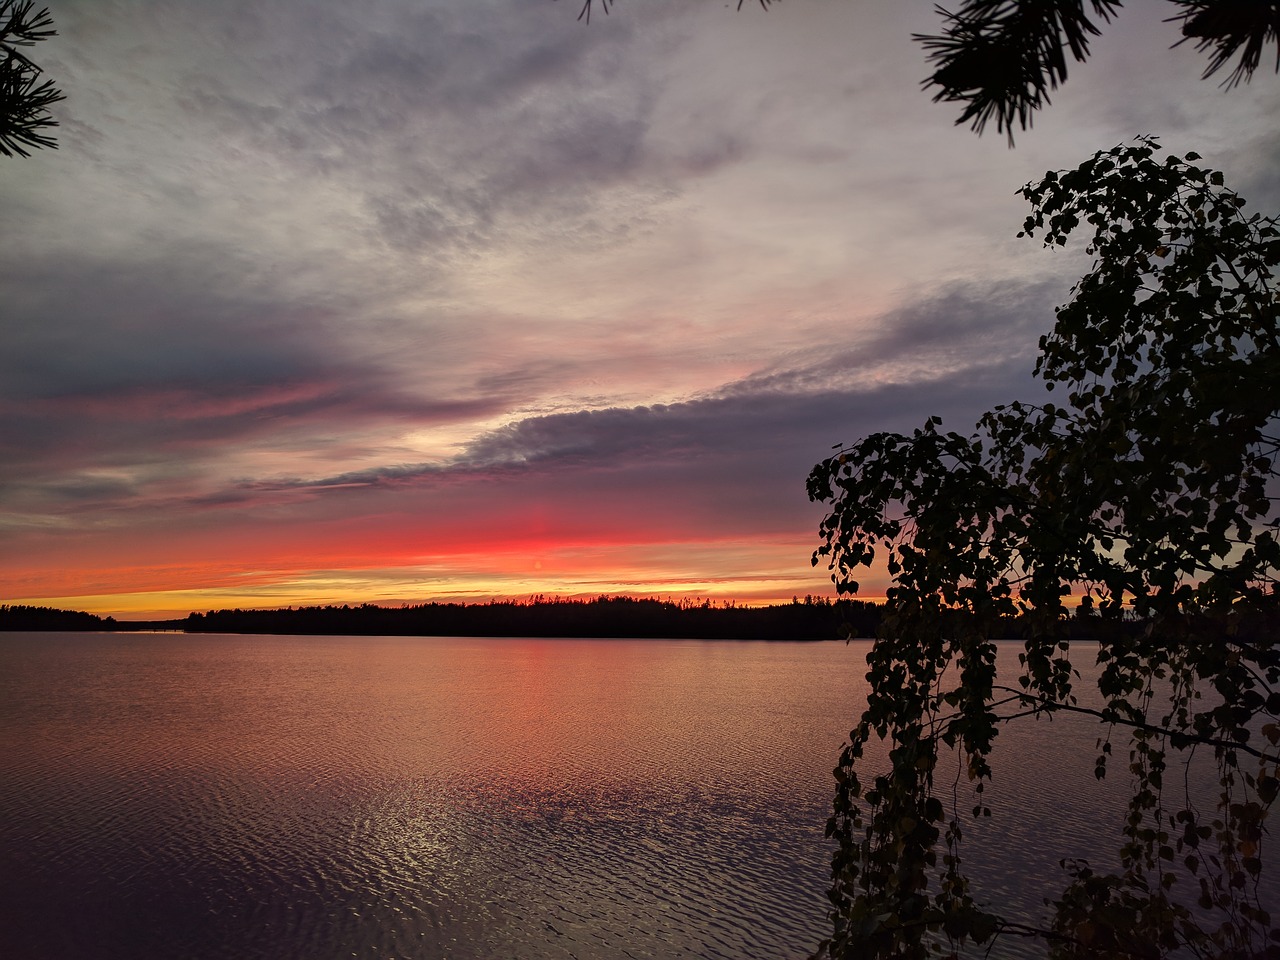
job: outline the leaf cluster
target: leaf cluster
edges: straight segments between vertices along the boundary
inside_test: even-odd
[[[941,35],[916,35],[936,68],[923,86],[938,88],[934,100],[967,104],[956,123],[969,123],[979,134],[993,118],[999,132],[1006,132],[1012,145],[1015,119],[1023,130],[1030,126],[1034,112],[1050,102],[1049,92],[1067,79],[1068,51],[1075,61],[1085,61],[1089,52],[1089,38],[1101,32],[1085,8],[1089,6],[1098,21],[1108,22],[1121,6],[1121,0],[1093,0],[1088,4],[1073,0],[967,0],[955,13],[940,7],[936,8],[946,24]]]
[[[1060,402],[1010,404],[987,413],[970,436],[943,431],[937,417],[909,435],[880,433],[836,450],[807,479],[810,498],[831,504],[813,561],[829,565],[838,591],[856,594],[858,569],[882,561],[892,578],[882,624],[868,661],[869,703],[836,768],[837,796],[828,832],[839,841],[833,864],[833,934],[826,947],[834,956],[922,957],[1002,934],[1038,935],[1059,956],[1253,955],[1280,937],[1257,893],[1265,821],[1280,788],[1280,512],[1276,509],[1280,363],[1276,270],[1280,263],[1280,224],[1256,214],[1194,155],[1158,157],[1159,143],[1148,138],[1099,153],[1075,170],[1053,173],[1020,191],[1032,206],[1021,233],[1056,248],[1083,232],[1094,261],[1042,341],[1036,372]],[[1060,711],[1093,715],[1100,723],[1097,777],[1111,768],[1113,732],[1126,734],[1133,793],[1124,819],[1119,872],[1102,876],[1083,863],[1071,867],[1051,927],[1034,931],[1000,919],[978,902],[963,868],[961,838],[969,816],[991,815],[982,793],[999,727],[1016,717]],[[1199,811],[1168,768],[1197,750],[1211,752],[1219,773],[1217,810]],[[1093,707],[1080,705],[1068,626],[1082,617],[1094,621],[1100,674]],[[994,630],[1010,615],[1022,622],[1021,674],[1015,687],[996,676]],[[972,792],[972,810],[961,809],[956,782],[936,782],[939,759],[955,751]],[[889,769],[867,780],[860,760],[872,737],[889,742]]]
[[[1178,43],[1194,39],[1199,52],[1213,51],[1202,78],[1208,78],[1228,64],[1233,56],[1239,55],[1239,61],[1222,84],[1229,89],[1250,78],[1260,64],[1263,49],[1269,42],[1277,47],[1276,69],[1280,71],[1280,4],[1272,0],[1172,0],[1182,11],[1171,20],[1181,20],[1184,39]]]
[[[48,111],[50,106],[66,98],[49,79],[42,79],[43,71],[23,51],[36,43],[56,35],[48,8],[35,9],[32,0],[0,0],[0,156],[30,156],[28,148],[56,148],[56,141],[44,131],[58,125]]]
[[[1089,57],[1089,40],[1121,10],[1121,0],[967,0],[956,11],[936,7],[945,22],[942,34],[917,36],[935,70],[922,85],[936,89],[935,101],[964,103],[957,124],[969,123],[978,134],[994,119],[998,131],[1006,133],[1012,146],[1014,123],[1024,130],[1031,126],[1034,113],[1050,102],[1049,93],[1067,79],[1069,59],[1081,63]],[[1239,59],[1224,84],[1230,88],[1253,76],[1268,42],[1277,47],[1277,67],[1280,71],[1280,3],[1275,0],[1170,0],[1180,11],[1169,20],[1182,22],[1183,42],[1196,39],[1199,52],[1213,51],[1203,77],[1210,77],[1238,55]]]

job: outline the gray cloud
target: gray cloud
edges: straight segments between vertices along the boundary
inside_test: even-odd
[[[228,283],[238,257],[220,250],[209,267],[200,250],[176,250],[152,261],[86,259],[69,255],[52,260],[30,260],[20,252],[0,265],[0,292],[12,311],[0,364],[3,394],[14,397],[60,394],[69,389],[90,390],[157,381],[218,381],[225,377],[258,382],[287,379],[313,367],[324,346],[307,344],[319,325],[332,321],[331,308],[280,302],[243,275]]]
[[[244,506],[284,497],[486,478],[555,475],[572,484],[601,470],[638,476],[655,469],[675,470],[692,482],[792,489],[832,444],[880,429],[910,429],[931,413],[945,412],[959,430],[990,405],[1029,394],[1030,348],[1051,315],[1053,284],[953,285],[890,313],[856,346],[793,357],[684,402],[596,408],[524,417],[474,436],[456,455],[422,463],[394,463],[314,476],[258,476],[228,485],[224,478],[171,494],[197,507]],[[73,478],[49,494],[87,506],[151,502],[141,479],[110,478],[75,471],[127,468],[147,474],[193,474],[229,449],[322,450],[338,438],[365,435],[366,461],[396,424],[417,429],[497,418],[518,398],[533,396],[567,371],[558,364],[507,365],[475,379],[472,392],[436,397],[403,384],[374,363],[338,360],[308,345],[291,319],[263,317],[253,336],[227,337],[244,319],[241,305],[202,302],[209,318],[175,341],[168,357],[145,344],[168,328],[141,322],[136,338],[114,343],[126,319],[112,314],[93,352],[58,358],[44,335],[26,339],[17,362],[43,365],[37,375],[10,383],[0,428],[9,496],[27,498],[62,472]],[[43,307],[50,332],[60,311],[80,308],[55,299]],[[181,305],[193,294],[170,291]]]
[[[337,489],[441,482],[459,478],[473,479],[550,476],[567,485],[594,484],[597,472],[642,474],[674,468],[688,479],[697,474],[726,487],[798,488],[809,468],[835,445],[881,430],[909,431],[930,415],[945,413],[945,427],[966,433],[980,414],[993,405],[1029,395],[1035,389],[1022,362],[1008,362],[970,366],[959,374],[924,382],[802,393],[780,393],[777,379],[748,380],[727,387],[722,396],[672,403],[568,412],[519,419],[474,438],[458,456],[446,462],[388,465],[316,479],[292,478],[254,482],[247,489],[266,491]],[[796,372],[791,382],[816,382],[825,375]]]
[[[784,359],[712,394],[731,398],[855,389],[873,383],[964,382],[976,371],[1005,366],[1030,374],[1039,338],[1052,325],[1054,306],[1066,293],[1059,281],[996,281],[985,285],[963,282],[949,284],[909,302],[866,325],[870,332],[850,333],[850,343],[828,346]]]
[[[1232,168],[1239,171],[1238,179],[1233,179],[1230,185],[1248,201],[1247,211],[1261,212],[1268,216],[1276,216],[1280,211],[1280,129],[1260,127],[1253,136],[1246,139],[1231,155]]]
[[[762,472],[781,451],[817,453],[837,442],[884,429],[908,430],[931,414],[945,410],[950,427],[964,431],[972,424],[952,420],[976,417],[989,404],[1026,394],[1031,385],[1022,363],[970,367],[961,375],[930,381],[808,393],[780,394],[776,382],[765,381],[753,390],[753,380],[731,386],[725,396],[672,404],[586,411],[528,418],[483,435],[468,445],[459,462],[467,466],[519,463],[524,464],[607,465],[665,460],[679,462],[711,455],[759,461]],[[794,380],[820,379],[799,372]]]
[[[454,248],[471,249],[489,241],[504,218],[541,213],[552,220],[586,212],[595,192],[635,175],[649,161],[645,141],[657,80],[635,69],[644,55],[625,22],[590,30],[528,3],[482,2],[452,5],[382,2],[355,9],[323,4],[253,16],[260,29],[245,38],[239,64],[192,66],[183,80],[178,102],[191,121],[312,177],[339,178],[362,194],[373,232],[394,248],[443,256]],[[310,60],[297,57],[299,47],[314,51]],[[714,152],[694,159],[705,165],[713,162]]]

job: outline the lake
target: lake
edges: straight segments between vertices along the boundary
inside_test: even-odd
[[[832,766],[861,705],[867,643],[800,643],[0,633],[0,956],[22,960],[109,960],[148,957],[324,960],[328,958],[802,958],[824,936]],[[1058,881],[1057,860],[1113,847],[1123,781],[1098,785],[1091,776],[1096,725],[1082,717],[1013,728],[1000,738],[991,821],[968,832],[967,858],[983,881],[978,893],[1023,919],[1034,919]],[[1026,946],[1013,942],[993,955],[1017,956]]]

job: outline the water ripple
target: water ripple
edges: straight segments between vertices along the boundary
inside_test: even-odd
[[[805,957],[825,932],[831,768],[860,702],[862,667],[858,647],[825,644],[52,635],[0,635],[0,956],[17,960],[121,960],[155,956],[210,960],[379,958],[795,958]],[[1020,918],[1035,919],[1057,881],[1056,859],[1113,847],[1118,780],[1099,788],[1092,778],[1093,729],[1060,721],[1002,733],[1000,748],[1019,762],[996,770],[992,822],[971,826],[966,856],[983,894]]]

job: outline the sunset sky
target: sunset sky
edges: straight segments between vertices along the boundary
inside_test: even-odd
[[[58,150],[0,162],[0,602],[66,607],[131,619],[219,608],[621,593],[763,602],[832,591],[826,571],[809,566],[822,509],[806,501],[804,476],[836,444],[879,429],[909,429],[934,412],[959,430],[992,404],[1035,394],[1030,375],[1037,340],[1087,263],[1081,250],[1052,251],[1015,237],[1026,211],[1018,186],[1140,134],[1156,134],[1175,153],[1195,149],[1260,211],[1280,210],[1280,84],[1267,61],[1251,85],[1229,92],[1199,78],[1205,58],[1179,39],[1165,0],[1129,3],[1012,151],[994,129],[979,139],[919,87],[928,67],[911,34],[940,29],[931,3],[786,0],[767,11],[706,0],[620,0],[610,15],[578,23],[579,0],[47,0],[60,35],[32,52],[64,92]]]

